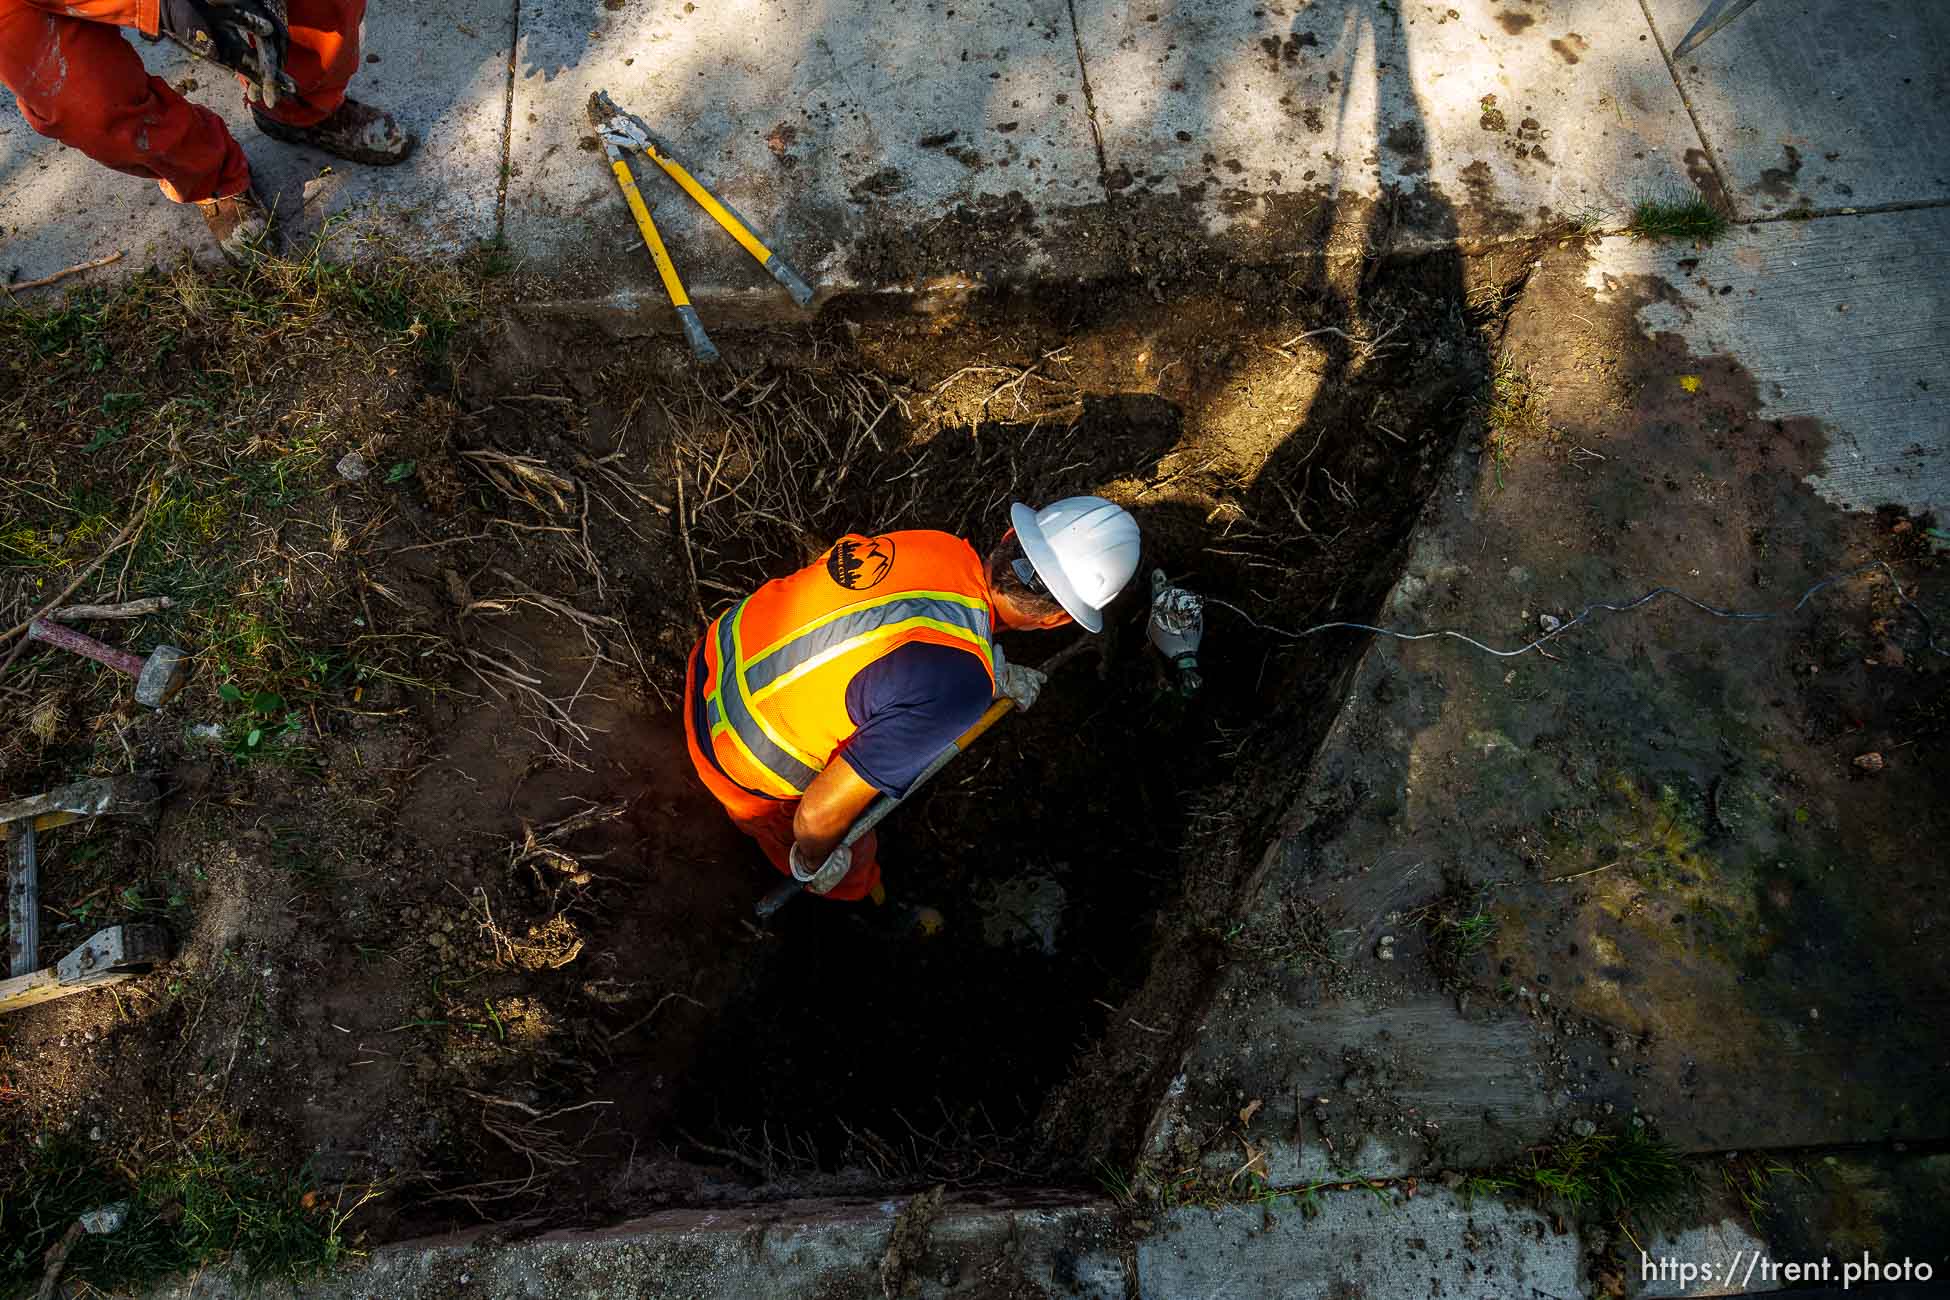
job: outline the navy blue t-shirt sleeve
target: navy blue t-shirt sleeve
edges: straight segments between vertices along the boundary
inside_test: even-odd
[[[877,789],[894,797],[902,797],[921,770],[980,717],[993,699],[991,679],[976,656],[968,651],[929,643],[911,643],[886,654],[854,675],[845,696],[849,715],[858,729],[840,752],[857,774]]]

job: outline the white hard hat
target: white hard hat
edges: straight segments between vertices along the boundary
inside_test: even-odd
[[[1134,518],[1121,507],[1097,496],[1077,496],[1057,501],[1038,511],[1018,502],[1011,506],[1011,521],[1024,552],[1044,586],[1079,625],[1094,633],[1102,630],[1102,610],[1133,577],[1140,558],[1140,531]]]

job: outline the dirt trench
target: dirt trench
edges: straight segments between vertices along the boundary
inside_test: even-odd
[[[916,302],[838,301],[810,328],[727,335],[728,370],[699,375],[669,342],[603,321],[504,315],[475,356],[391,403],[404,414],[374,460],[397,468],[297,505],[353,533],[340,594],[303,612],[306,633],[325,645],[379,629],[412,650],[407,669],[325,689],[271,764],[195,749],[181,716],[136,717],[125,735],[170,791],[159,828],[102,831],[180,897],[181,960],[124,1000],[78,999],[16,1017],[3,1050],[8,1077],[38,1077],[34,1121],[134,1147],[213,1113],[330,1186],[386,1188],[360,1223],[373,1241],[477,1223],[585,1223],[668,1204],[999,1181],[1081,1183],[1127,1158],[1174,1059],[1179,1016],[1221,957],[1218,929],[1305,770],[1360,641],[1340,632],[1293,642],[1215,604],[1208,616],[1203,692],[1188,701],[1144,640],[1142,599],[1121,601],[1100,645],[899,812],[883,831],[887,907],[800,900],[760,927],[750,905],[778,880],[691,777],[676,706],[686,654],[707,616],[850,531],[943,527],[986,547],[1003,529],[1008,502],[1101,492],[1137,514],[1151,567],[1276,629],[1373,615],[1444,456],[1478,414],[1489,340],[1524,253],[1467,264],[1457,255],[1222,270],[1206,295],[1159,303],[1153,285],[1104,283]],[[1066,643],[1063,633],[1011,637],[1010,657],[1032,663]],[[1168,992],[1130,1001],[1160,959],[1172,963]],[[932,938],[905,923],[919,904],[946,918]],[[1112,1019],[1144,1030],[1105,1046]]]

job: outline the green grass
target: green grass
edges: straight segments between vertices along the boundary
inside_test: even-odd
[[[487,279],[506,270],[503,252],[485,247],[458,267],[390,255],[380,247],[354,267],[332,263],[314,246],[301,255],[210,274],[184,265],[51,299],[0,302],[0,579],[18,605],[51,595],[146,506],[138,535],[75,599],[119,593],[172,596],[176,609],[116,630],[111,639],[139,647],[167,641],[198,653],[185,707],[211,710],[220,684],[283,697],[294,710],[324,701],[326,657],[356,665],[332,682],[349,698],[368,680],[413,684],[442,675],[417,661],[423,646],[375,637],[356,608],[347,558],[366,537],[341,521],[331,463],[348,448],[412,444],[421,427],[412,412],[372,397],[378,370],[448,368],[456,342],[483,316]],[[12,674],[30,688],[71,684],[98,704],[121,686],[112,676],[39,655]],[[293,720],[283,713],[268,726],[222,707],[243,758],[288,752],[262,743]]]
[[[1629,1127],[1619,1133],[1601,1133],[1572,1138],[1538,1156],[1514,1175],[1519,1183],[1576,1211],[1591,1210],[1606,1218],[1628,1213],[1658,1219],[1671,1215],[1694,1185],[1694,1175],[1676,1149],[1646,1133],[1643,1128]]]
[[[1640,200],[1634,208],[1627,232],[1635,237],[1659,241],[1673,239],[1690,241],[1708,246],[1725,234],[1729,227],[1728,219],[1703,197],[1696,194],[1685,197]]]
[[[1586,236],[1602,232],[1612,221],[1605,209],[1596,205],[1585,205],[1571,212],[1565,219],[1566,224],[1571,232],[1580,236]]]
[[[1657,1223],[1671,1220],[1683,1210],[1698,1188],[1696,1174],[1677,1150],[1635,1126],[1620,1132],[1571,1137],[1558,1145],[1532,1153],[1527,1162],[1505,1169],[1479,1172],[1466,1178],[1456,1190],[1466,1203],[1477,1198],[1514,1193],[1525,1194],[1544,1204],[1555,1204],[1575,1214],[1589,1214],[1606,1219],[1632,1217]]]
[[[1479,910],[1459,918],[1442,918],[1437,927],[1438,940],[1449,949],[1453,959],[1459,964],[1462,960],[1483,950],[1494,937],[1497,927],[1495,919],[1488,911]]]
[[[1722,1169],[1722,1181],[1728,1192],[1746,1212],[1751,1223],[1758,1227],[1761,1216],[1773,1210],[1773,1183],[1781,1177],[1797,1178],[1804,1182],[1811,1181],[1805,1171],[1789,1163],[1769,1157],[1741,1157],[1730,1160]]]
[[[1497,920],[1488,907],[1491,892],[1488,887],[1473,881],[1460,871],[1446,876],[1443,892],[1433,901],[1403,918],[1421,924],[1426,932],[1430,965],[1446,985],[1461,987],[1471,983],[1473,959],[1488,948],[1497,933]]]
[[[1121,1205],[1132,1205],[1137,1200],[1132,1178],[1128,1175],[1101,1158],[1096,1160],[1098,1181],[1108,1195]]]
[[[1484,396],[1485,418],[1492,431],[1498,434],[1528,434],[1546,430],[1547,424],[1540,401],[1536,396],[1527,375],[1506,357],[1499,360]]]
[[[307,1177],[282,1174],[238,1153],[212,1147],[149,1163],[134,1172],[102,1162],[93,1146],[67,1137],[46,1140],[27,1151],[25,1165],[5,1173],[0,1197],[0,1300],[32,1296],[43,1274],[42,1256],[81,1214],[123,1200],[129,1204],[127,1224],[116,1234],[81,1237],[69,1256],[63,1279],[105,1290],[130,1287],[207,1264],[234,1259],[251,1280],[302,1279],[335,1265],[349,1254],[343,1231],[350,1213],[323,1200]]]

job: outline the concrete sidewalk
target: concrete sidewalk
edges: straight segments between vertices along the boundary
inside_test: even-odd
[[[1404,194],[1427,238],[1533,231],[1573,212],[1623,212],[1636,197],[1682,188],[1702,143],[1641,13],[1603,0],[1561,0],[1548,7],[1462,0],[1451,6],[1345,4],[1255,8],[1209,0],[1080,0],[1074,8],[1017,0],[977,0],[947,9],[917,0],[517,6],[495,0],[442,0],[424,5],[374,4],[359,94],[398,110],[428,141],[419,156],[398,170],[369,172],[268,143],[250,129],[231,78],[164,45],[141,47],[155,73],[226,116],[297,226],[340,217],[343,246],[382,235],[410,253],[452,252],[500,233],[566,298],[654,287],[648,265],[591,138],[583,104],[599,87],[670,135],[702,176],[829,290],[903,282],[925,274],[1073,273],[1075,260],[1114,269],[1119,247],[1080,248],[1075,216],[1111,201],[1259,256],[1297,252],[1307,206]],[[0,116],[0,271],[31,279],[121,249],[127,269],[203,250],[199,224],[143,183],[112,174],[41,138],[11,110]],[[770,289],[770,283],[661,176],[644,187],[699,298]],[[928,240],[941,222],[973,223],[979,239]],[[1904,41],[1910,59],[1930,47]]]

